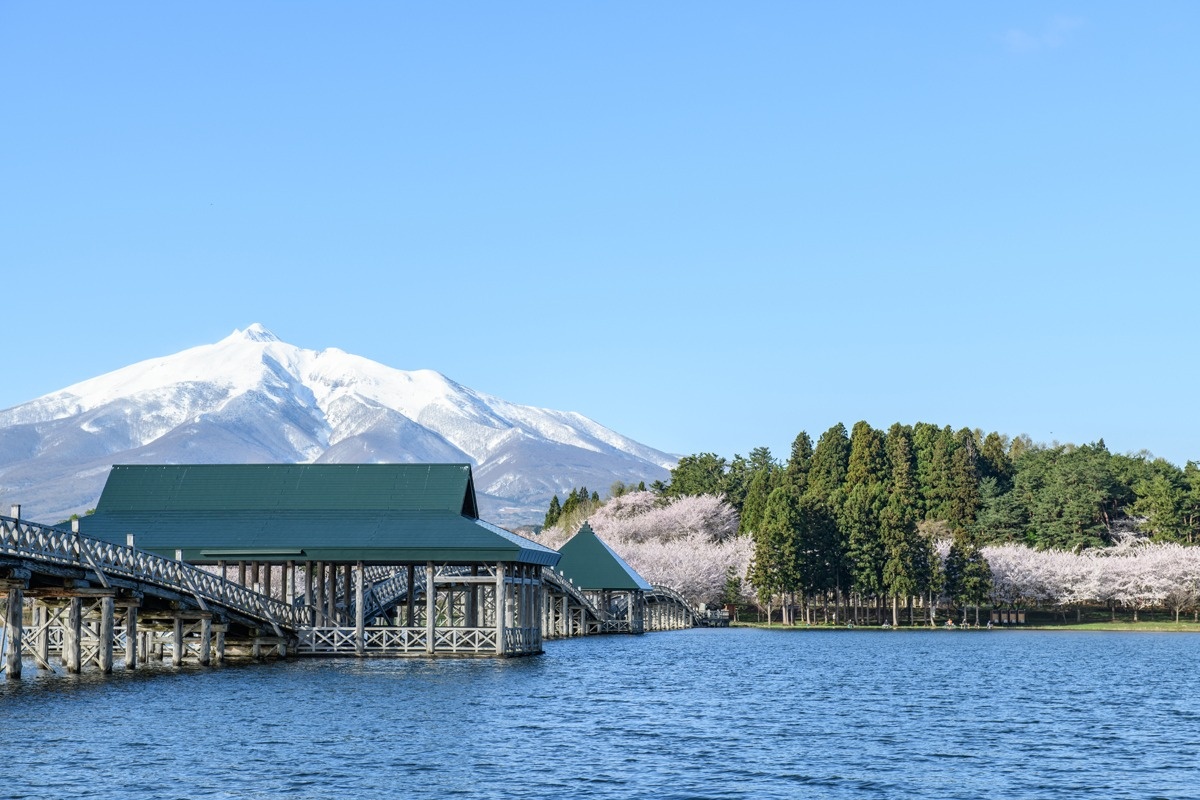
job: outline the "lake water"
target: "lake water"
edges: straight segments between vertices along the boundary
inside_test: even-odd
[[[1176,634],[989,631],[768,631],[732,628],[547,642],[545,656],[516,660],[311,660],[209,669],[156,667],[130,674],[39,677],[30,664],[23,681],[0,685],[0,714],[6,746],[0,765],[0,797],[342,798],[443,797],[753,798],[1200,798],[1200,703],[1196,692],[1200,637]]]

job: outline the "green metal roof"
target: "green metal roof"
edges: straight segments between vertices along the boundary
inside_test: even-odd
[[[119,511],[346,510],[443,510],[477,519],[478,514],[471,469],[469,464],[259,464],[205,465],[116,465],[112,469],[97,506],[97,513]]]
[[[460,563],[501,561],[553,565],[559,558],[555,551],[478,519],[470,465],[375,464],[371,465],[265,465],[115,466],[93,515],[81,519],[82,534],[123,545],[132,533],[137,547],[173,558],[178,549],[185,560],[197,563],[246,560],[362,561],[383,564],[431,561]]]
[[[578,532],[568,541],[559,548],[560,560],[556,568],[559,573],[572,580],[577,587],[584,590],[651,590],[653,586],[634,570],[594,533],[586,521]]]

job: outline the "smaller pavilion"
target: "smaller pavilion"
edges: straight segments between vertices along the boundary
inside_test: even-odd
[[[572,582],[601,612],[600,633],[625,633],[642,634],[645,629],[646,593],[653,591],[653,587],[595,534],[586,521],[574,536],[559,548],[560,559],[555,570]]]

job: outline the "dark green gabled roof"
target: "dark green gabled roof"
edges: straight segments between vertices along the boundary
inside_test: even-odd
[[[112,469],[97,506],[97,513],[119,511],[301,511],[305,510],[446,511],[472,518],[479,517],[470,465],[464,464],[277,464],[205,465],[116,465]]]
[[[94,514],[80,520],[83,534],[123,545],[132,533],[137,547],[172,557],[180,550],[186,561],[202,563],[245,560],[280,561],[295,560],[382,563],[435,561],[457,563],[501,561],[553,565],[559,558],[555,551],[478,519],[470,465],[377,464],[367,465],[255,465],[114,466]]]
[[[559,573],[572,580],[576,587],[585,590],[651,590],[653,586],[634,570],[594,533],[586,521],[578,532],[568,541],[559,548],[560,560],[556,568]]]

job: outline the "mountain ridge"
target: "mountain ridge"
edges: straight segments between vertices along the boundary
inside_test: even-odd
[[[579,485],[600,486],[665,478],[676,458],[619,434],[578,413],[517,404],[465,386],[434,370],[399,370],[336,348],[309,350],[287,344],[257,322],[218,341],[123,367],[0,411],[0,502],[22,503],[25,516],[53,521],[93,506],[109,468],[114,463],[328,463],[437,461],[471,463],[484,518],[511,526],[538,521],[551,496]]]

